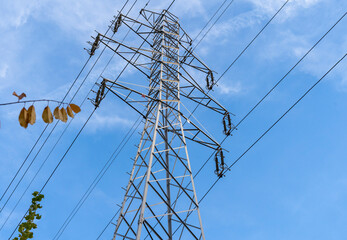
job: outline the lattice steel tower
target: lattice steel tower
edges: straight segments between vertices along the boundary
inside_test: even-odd
[[[113,239],[185,239],[205,239],[190,163],[187,146],[187,139],[216,150],[216,174],[221,178],[221,172],[224,168],[223,152],[219,144],[203,128],[197,119],[193,119],[191,112],[182,105],[182,99],[193,101],[222,116],[225,134],[229,134],[233,126],[228,111],[209,95],[197,82],[193,76],[197,73],[206,81],[207,89],[211,90],[214,84],[212,71],[192,52],[191,39],[180,26],[178,18],[166,10],[158,13],[142,9],[141,14],[144,21],[139,21],[120,14],[113,22],[114,33],[119,34],[121,25],[125,25],[134,36],[132,40],[133,44],[139,43],[139,47],[131,47],[108,36],[98,34],[89,53],[93,55],[99,44],[103,44],[116,53],[123,59],[145,75],[148,79],[138,79],[126,81],[103,79],[93,102],[97,108],[109,90],[137,111],[144,119],[144,128],[130,175],[130,179],[125,191],[125,195],[118,218]]]

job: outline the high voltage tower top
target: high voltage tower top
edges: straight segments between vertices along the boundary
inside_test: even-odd
[[[105,45],[147,77],[142,79],[132,79],[128,81],[121,81],[104,78],[100,85],[93,103],[97,108],[109,90],[141,115],[145,122],[137,152],[130,175],[130,180],[125,190],[125,194],[117,220],[113,239],[185,239],[205,239],[187,147],[187,139],[215,150],[216,173],[220,178],[225,167],[223,153],[221,146],[204,128],[193,116],[180,100],[189,100],[195,102],[220,115],[223,122],[223,131],[228,136],[233,128],[229,112],[203,89],[197,82],[206,81],[207,90],[211,90],[214,85],[213,72],[192,51],[192,40],[181,27],[178,18],[167,10],[156,12],[141,9],[142,22],[120,14],[113,22],[113,29],[116,34],[122,25],[128,28],[134,37],[132,44],[139,43],[139,47],[133,47],[102,34],[98,34],[89,52],[92,56],[100,44]]]

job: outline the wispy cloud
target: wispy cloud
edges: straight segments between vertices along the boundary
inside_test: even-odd
[[[182,17],[186,17],[187,14],[189,14],[189,17],[197,16],[198,15],[200,16],[206,12],[204,5],[205,5],[203,1],[199,0],[188,0],[190,1],[182,0],[176,0],[175,2],[170,10],[173,13],[177,16],[181,18]],[[164,1],[156,2],[156,6],[154,7],[148,7],[152,10],[159,10],[166,9],[172,1],[168,0],[169,1]]]
[[[7,64],[4,64],[4,66],[3,64],[1,68],[0,66],[0,78],[5,78],[7,76],[7,72],[9,67]]]
[[[120,129],[120,127],[129,127],[133,124],[133,120],[127,119],[115,114],[111,114],[105,115],[99,113],[95,113],[93,117],[88,124],[88,129],[94,132],[101,129],[105,130],[106,129],[111,129],[115,128],[116,129]]]
[[[291,0],[283,10],[282,19],[283,21],[287,18],[293,17],[302,9],[306,9],[312,7],[320,2],[325,1],[323,0]],[[261,1],[255,0],[247,0],[250,2],[254,5],[256,9],[257,9],[264,14],[268,15],[272,15],[275,12],[284,4],[285,0],[281,1],[275,0],[265,0]]]
[[[291,30],[278,31],[276,35],[271,35],[272,41],[268,41],[264,42],[262,49],[259,49],[258,53],[261,60],[276,60],[284,57],[289,58],[296,57],[294,58],[302,57],[303,54],[306,53],[310,46],[309,41],[309,36],[298,35],[293,33]]]
[[[2,21],[0,23],[0,28],[7,29],[11,28],[12,27],[19,27],[26,23],[28,19],[33,13],[36,10],[41,6],[40,1],[36,0],[28,1],[15,0],[11,1],[3,1],[1,5],[0,13],[2,17]]]
[[[117,130],[127,129],[132,125],[136,118],[136,114],[133,110],[126,107],[121,103],[112,99],[105,98],[103,101],[103,106],[99,108],[94,113],[87,125],[86,130],[90,133],[94,133],[100,130],[104,131],[106,130],[110,130],[119,129]],[[92,107],[84,106],[81,113],[79,113],[73,121],[72,124],[73,127],[80,128],[82,124],[84,124],[92,111]],[[113,108],[113,111],[109,110]]]
[[[247,29],[262,23],[275,13],[281,6],[286,1],[270,0],[261,1],[255,0],[248,0],[253,6],[250,10],[236,14],[231,17],[227,20],[223,21],[219,21],[211,30],[210,34],[208,34],[205,40],[205,43],[213,44],[217,42],[222,43],[228,43],[228,37],[234,35],[238,33],[242,30]],[[315,5],[325,0],[294,0],[289,2],[279,15],[275,18],[282,23],[294,17],[298,14],[300,10],[304,10]],[[207,49],[204,49],[205,54]]]
[[[220,83],[219,82],[217,90],[220,94],[227,95],[235,95],[243,93],[246,89],[243,87],[241,82],[237,81],[236,82],[232,81],[233,82],[226,82]]]

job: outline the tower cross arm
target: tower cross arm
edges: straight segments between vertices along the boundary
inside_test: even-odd
[[[163,101],[155,97],[148,95],[136,90],[119,83],[112,81],[108,79],[104,78],[104,82],[105,81],[113,84],[110,86],[106,85],[107,90],[108,89],[119,98],[130,106],[136,111],[144,118],[146,118],[149,116],[142,113],[148,105],[154,105],[160,102],[164,107],[169,108],[174,112],[184,118],[189,125],[189,127],[183,131],[189,132],[192,136],[186,136],[187,139],[203,144],[203,145],[211,148],[216,149],[220,148],[220,144],[209,134],[201,128],[179,110],[177,109],[176,105],[172,105],[165,101]],[[126,93],[122,94],[118,92],[113,90],[112,88],[118,88],[127,91]],[[141,104],[143,109],[139,109],[139,107],[135,106],[135,103]],[[183,135],[179,131],[182,131],[178,129],[178,135]],[[129,96],[133,95],[137,95],[137,98]],[[145,99],[147,100],[141,100],[141,98]],[[135,100],[140,98],[141,96],[140,100]],[[146,105],[142,103],[147,103]]]

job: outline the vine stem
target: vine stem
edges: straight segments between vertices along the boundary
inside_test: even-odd
[[[25,103],[23,104],[30,102],[34,103],[37,102],[43,102],[45,101],[49,103],[50,102],[55,102],[61,104],[67,104],[67,105],[70,103],[66,103],[61,101],[54,100],[44,99],[41,99],[37,100],[30,100],[22,101],[12,102],[4,103],[0,103],[0,106],[3,106],[15,104],[20,104]]]

